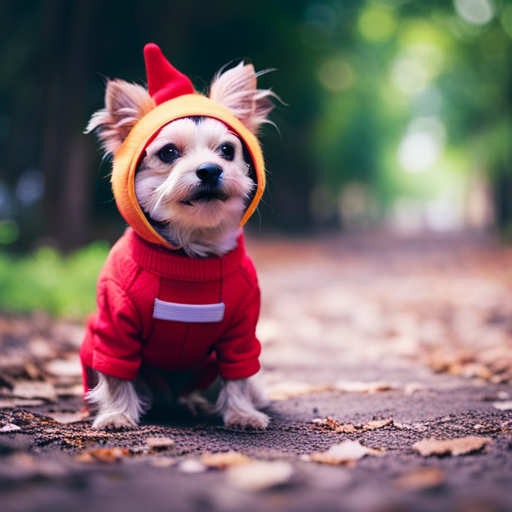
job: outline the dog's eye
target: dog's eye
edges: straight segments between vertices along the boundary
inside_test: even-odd
[[[158,153],[158,157],[165,163],[173,163],[176,159],[180,157],[180,153],[174,144],[168,144],[161,149]]]
[[[229,161],[233,160],[235,154],[235,150],[234,146],[228,143],[227,143],[220,145],[220,151],[222,155],[223,158]]]

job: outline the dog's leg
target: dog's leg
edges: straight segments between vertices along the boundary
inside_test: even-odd
[[[268,404],[262,389],[256,382],[251,379],[242,379],[238,380],[224,381],[216,405],[216,411],[221,414],[225,425],[229,427],[265,429],[268,425],[270,419],[267,415],[257,410],[256,407],[262,407]]]
[[[86,394],[86,401],[97,408],[98,412],[95,420],[92,426],[97,429],[101,429],[109,427],[119,428],[137,425],[141,414],[145,411],[149,404],[138,396],[132,381],[123,380],[98,372],[98,384]]]

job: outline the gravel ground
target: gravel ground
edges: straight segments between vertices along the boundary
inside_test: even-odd
[[[244,511],[418,511],[495,512],[512,510],[512,389],[507,362],[511,352],[510,251],[490,246],[487,241],[470,239],[395,241],[380,237],[346,237],[309,242],[253,241],[249,245],[259,272],[264,299],[261,329],[264,376],[273,400],[268,412],[273,419],[267,431],[237,431],[224,428],[217,418],[196,418],[182,412],[146,417],[141,427],[117,432],[92,431],[90,418],[81,419],[76,353],[81,330],[40,316],[0,315],[2,362],[0,366],[0,496],[0,511],[109,510]],[[415,443],[425,439],[452,440],[477,437],[459,455],[451,444],[442,455],[422,455]],[[328,464],[324,455],[316,456],[345,441],[354,441],[337,464]],[[368,453],[360,459],[362,446]],[[213,460],[211,454],[225,454]]]

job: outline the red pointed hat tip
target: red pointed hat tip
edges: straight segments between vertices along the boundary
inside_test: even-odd
[[[194,89],[190,80],[170,64],[163,54],[159,47],[153,43],[149,43],[144,48],[144,53],[149,93],[158,105],[179,96],[194,93]]]

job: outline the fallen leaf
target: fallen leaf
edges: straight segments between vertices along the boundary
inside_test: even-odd
[[[512,409],[512,401],[505,401],[503,402],[494,402],[493,405],[495,408],[503,411]]]
[[[193,474],[205,472],[209,468],[198,459],[186,459],[179,464],[178,468],[180,472],[188,474]]]
[[[334,390],[339,391],[353,393],[374,393],[383,391],[387,391],[391,390],[396,389],[396,386],[392,384],[383,382],[370,382],[348,381],[337,381],[333,387]]]
[[[413,445],[413,449],[417,450],[422,456],[441,455],[451,454],[455,456],[468,454],[470,453],[479,451],[484,448],[487,444],[491,442],[490,438],[471,436],[448,440],[425,439],[417,442]]]
[[[111,448],[95,448],[87,451],[77,456],[76,460],[80,462],[84,462],[88,463],[97,462],[112,463],[117,462],[129,454],[129,450],[126,448],[115,447]]]
[[[324,419],[314,419],[312,422],[322,428],[339,433],[351,433],[378,429],[393,424],[393,420],[391,419],[373,420],[369,421],[363,425],[354,425],[349,423],[341,424],[336,420],[329,416]]]
[[[357,432],[357,428],[354,425],[350,424],[341,424],[335,428],[335,432],[344,433],[352,433]]]
[[[273,461],[269,462],[261,461],[248,464],[237,465],[229,467],[226,473],[226,478],[229,485],[238,489],[255,492],[260,491],[288,483],[294,472],[293,467],[290,463],[283,461]]]
[[[77,354],[76,356],[68,359],[59,359],[53,360],[47,363],[44,367],[47,372],[51,375],[55,377],[82,377],[82,368],[79,356]]]
[[[169,467],[175,465],[177,462],[177,460],[169,457],[155,457],[151,459],[150,464],[155,467]]]
[[[36,365],[30,362],[28,362],[24,364],[24,370],[26,374],[32,380],[37,380],[42,377],[42,376],[39,370]]]
[[[328,416],[324,419],[315,419],[311,421],[317,425],[323,430],[333,431],[339,433],[343,432],[344,433],[352,433],[358,431],[357,427],[351,424],[341,424],[333,418]]]
[[[206,454],[201,457],[201,462],[207,466],[212,468],[223,469],[227,467],[243,464],[246,464],[252,462],[252,459],[240,453],[231,450],[227,452],[211,454]]]
[[[22,399],[14,398],[13,401],[15,407],[35,407],[43,405],[46,403],[44,400],[32,399]]]
[[[410,382],[412,383],[407,383],[403,386],[403,390],[406,395],[410,395],[413,394],[418,391],[422,390],[424,387],[424,385],[420,383],[414,382]]]
[[[150,437],[145,439],[145,444],[150,448],[156,451],[163,450],[172,446],[175,445],[175,441],[167,437]]]
[[[381,455],[381,452],[366,447],[360,444],[358,441],[347,440],[342,443],[331,446],[326,452],[316,452],[310,455],[310,459],[315,462],[337,465],[338,464],[344,464],[358,460],[367,455]]]
[[[21,430],[21,427],[11,423],[8,423],[8,424],[0,428],[0,432],[11,432]]]
[[[268,395],[271,400],[284,400],[309,394],[329,391],[331,387],[325,384],[321,384],[315,385],[302,382],[290,381],[283,382],[280,382],[273,385],[269,385],[267,389]]]
[[[84,392],[84,388],[82,384],[77,384],[73,386],[56,386],[55,389],[57,396],[60,398],[79,396],[83,396]]]
[[[49,340],[43,337],[38,335],[34,335],[30,340],[28,346],[31,354],[35,357],[39,359],[50,359],[55,357],[55,351],[51,344]]]
[[[362,430],[373,430],[381,428],[394,423],[392,419],[383,419],[381,420],[373,420],[368,422],[363,425]]]
[[[443,484],[445,476],[443,472],[436,468],[419,468],[398,477],[394,480],[394,484],[402,489],[409,490],[419,490],[436,488]]]
[[[27,453],[15,453],[2,459],[4,463],[0,467],[0,472],[3,482],[7,476],[8,480],[25,480],[43,477],[45,479],[61,479],[67,475],[69,470],[60,462],[42,457],[36,457]]]
[[[394,421],[393,426],[399,429],[412,430],[420,432],[427,430],[427,427],[419,423],[410,424],[404,423],[402,423]]]
[[[28,399],[12,398],[0,398],[0,408],[4,408],[27,407],[34,407],[43,405],[48,402],[46,402],[43,400]]]
[[[72,413],[45,413],[46,416],[51,418],[62,424],[68,424],[80,421],[87,417],[89,413],[85,413],[82,411],[78,412]]]
[[[53,402],[57,400],[57,396],[53,384],[49,382],[17,381],[12,391],[12,396],[24,399],[42,399]]]

